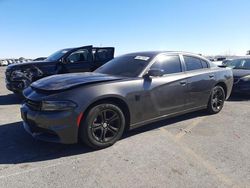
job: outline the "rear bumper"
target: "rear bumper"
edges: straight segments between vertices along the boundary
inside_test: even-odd
[[[24,103],[21,107],[21,116],[23,120],[23,126],[25,130],[35,138],[41,140],[49,142],[53,142],[66,144],[70,144],[77,143],[78,141],[78,135],[77,116],[75,112],[73,111],[52,112],[48,112],[36,111],[31,109],[25,104]]]

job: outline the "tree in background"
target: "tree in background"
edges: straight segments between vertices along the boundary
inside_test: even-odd
[[[250,55],[250,50],[246,52],[248,53],[245,55]]]

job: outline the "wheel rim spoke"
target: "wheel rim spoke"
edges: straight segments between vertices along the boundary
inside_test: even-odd
[[[217,90],[214,90],[212,98],[212,107],[217,110],[220,110],[222,108],[223,102],[223,97],[224,99],[223,92],[219,89],[215,89]]]
[[[221,99],[217,101],[221,104],[223,103],[223,100]]]
[[[101,124],[100,126],[98,126],[92,127],[93,131],[94,131],[98,130],[102,128]]]
[[[106,110],[104,110],[101,112],[102,120],[104,123],[106,120]]]
[[[115,131],[109,127],[108,126],[108,131],[112,133],[114,136],[116,133],[116,131]]]
[[[112,117],[108,119],[108,122],[111,123],[118,119],[119,118],[117,114],[115,112]]]
[[[111,125],[109,125],[109,129],[115,132],[119,131],[117,130],[119,129]]]
[[[105,142],[105,141],[107,130],[103,128],[101,130],[100,140],[103,142]]]

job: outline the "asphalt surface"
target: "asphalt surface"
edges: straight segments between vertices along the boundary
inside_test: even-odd
[[[19,111],[19,107],[22,100],[7,90],[4,83],[4,68],[0,66],[0,187],[40,187],[44,188],[49,187],[179,187],[208,187],[250,187],[250,97],[244,96],[235,96],[225,103],[224,109],[218,115],[208,115],[204,112],[197,112],[147,125],[138,129],[126,133],[123,138],[113,146],[103,150],[93,151],[80,144],[72,145],[66,145],[47,143],[35,140],[23,130]]]

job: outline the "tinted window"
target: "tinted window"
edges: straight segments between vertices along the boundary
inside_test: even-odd
[[[232,60],[227,62],[227,66],[228,66],[234,69],[245,69],[250,70],[250,59],[235,59],[237,60]]]
[[[200,59],[198,58],[193,57],[189,56],[184,56],[183,55],[186,66],[187,70],[188,71],[200,69],[204,68],[203,67]]]
[[[208,68],[208,63],[206,61],[202,60],[201,61],[203,68]]]
[[[88,61],[89,57],[89,53],[88,50],[84,49],[80,49],[82,50],[78,50],[70,54],[67,59],[67,62],[72,63],[79,62],[83,62]]]
[[[156,62],[151,66],[151,68],[155,68],[164,70],[164,73],[167,74],[182,72],[181,63],[178,55],[168,55],[170,56],[164,55],[159,55],[157,58]]]
[[[107,62],[109,60],[113,59],[113,53],[114,55],[113,49],[97,49],[94,53],[95,61],[98,62]]]
[[[94,71],[95,72],[106,74],[122,76],[130,77],[134,77],[139,76],[139,75],[146,67],[150,61],[152,57],[136,55],[132,55],[128,54],[129,55],[124,55],[113,59]]]
[[[46,58],[46,61],[56,61],[60,59],[62,56],[63,58],[63,54],[64,55],[71,49],[62,49],[64,50],[60,50],[54,53]]]

